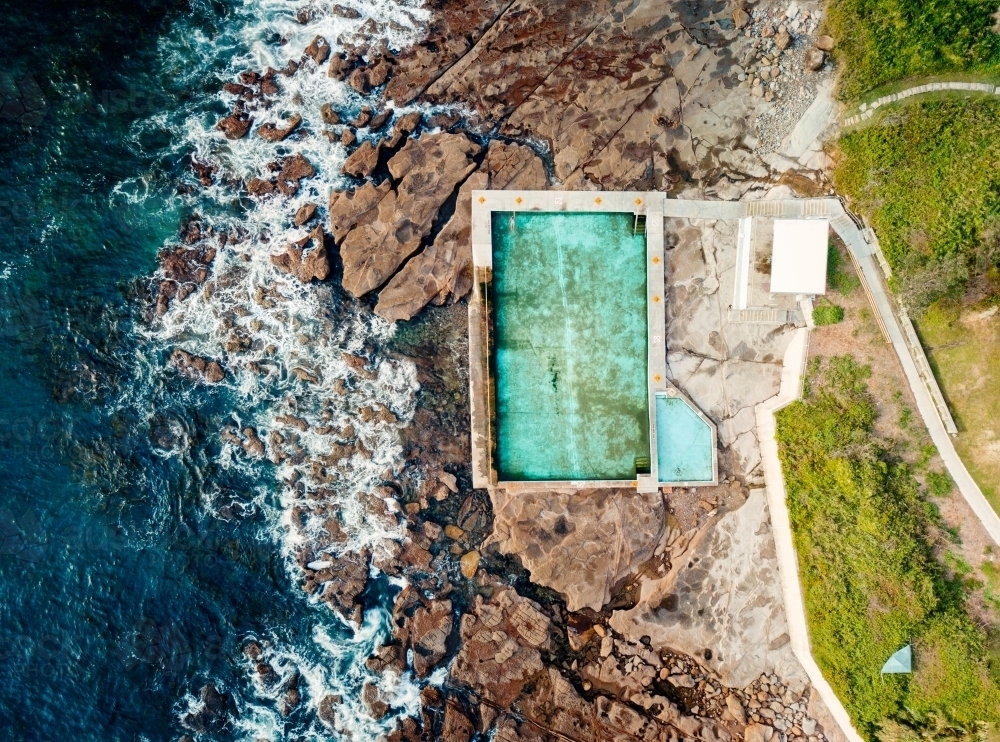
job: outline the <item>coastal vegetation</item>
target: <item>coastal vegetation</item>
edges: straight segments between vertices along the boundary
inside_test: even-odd
[[[815,325],[820,326],[832,325],[841,322],[844,318],[844,311],[842,307],[828,303],[817,305],[813,310],[813,321]]]
[[[870,220],[894,273],[892,287],[914,315],[919,316],[928,306],[941,299],[959,299],[971,293],[980,299],[996,296],[1000,282],[1000,228],[1000,101],[989,97],[964,100],[913,101],[872,126],[847,133],[839,142],[841,155],[834,174],[836,184]]]
[[[814,656],[863,736],[894,742],[898,740],[978,738],[987,724],[1000,722],[1000,657],[995,636],[970,617],[967,600],[973,586],[960,569],[950,568],[938,556],[950,540],[936,506],[921,487],[910,465],[897,455],[892,443],[874,432],[878,411],[868,386],[869,367],[858,364],[850,355],[810,361],[803,398],[778,413],[777,434]],[[883,662],[906,643],[915,647],[913,675],[880,675]]]
[[[960,72],[994,75],[1000,73],[1000,36],[995,32],[997,7],[995,0],[927,0],[918,3],[907,0],[833,0],[828,7],[828,31],[838,40],[834,56],[843,68],[839,91],[843,100],[854,100],[875,87],[904,78]]]

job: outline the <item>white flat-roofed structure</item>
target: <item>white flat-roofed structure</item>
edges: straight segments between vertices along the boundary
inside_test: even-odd
[[[770,290],[771,294],[825,295],[826,286],[829,234],[829,219],[775,219],[774,224]]]

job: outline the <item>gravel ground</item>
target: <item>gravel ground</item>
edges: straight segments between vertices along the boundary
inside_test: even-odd
[[[805,8],[792,3],[786,6],[759,7],[747,12],[750,20],[741,31],[752,43],[740,61],[740,70],[737,74],[740,86],[750,88],[753,95],[767,104],[759,107],[754,129],[757,140],[753,151],[759,156],[780,150],[781,141],[788,135],[816,97],[819,86],[834,76],[834,68],[827,58],[818,71],[807,70],[805,61],[807,54],[814,46],[822,15],[822,10]],[[787,47],[781,49],[785,32],[788,36]]]

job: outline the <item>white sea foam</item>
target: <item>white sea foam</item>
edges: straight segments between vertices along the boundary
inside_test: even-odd
[[[249,482],[258,481],[242,504],[269,511],[277,548],[285,555],[290,579],[302,579],[295,557],[322,529],[323,516],[309,514],[315,503],[301,493],[323,485],[325,502],[337,508],[347,540],[312,555],[311,561],[327,562],[346,551],[383,548],[386,541],[402,537],[402,525],[372,514],[363,499],[386,473],[399,472],[402,454],[398,431],[413,418],[417,385],[413,364],[387,357],[379,349],[392,337],[393,326],[329,287],[305,286],[275,269],[270,257],[309,232],[292,224],[293,213],[307,201],[320,204],[318,218],[325,219],[330,190],[342,185],[340,169],[348,152],[321,136],[320,106],[329,102],[347,120],[369,101],[309,61],[292,77],[276,76],[280,89],[273,106],[253,112],[255,126],[268,121],[278,124],[298,112],[309,135],[274,144],[252,134],[232,142],[216,129],[219,107],[202,100],[184,104],[182,115],[166,114],[145,121],[145,128],[171,130],[174,139],[164,161],[188,154],[218,167],[214,185],[171,198],[173,208],[201,213],[203,227],[246,236],[218,250],[206,283],[143,330],[156,362],[138,373],[148,382],[163,372],[172,347],[222,361],[228,376],[214,391],[232,400],[231,419],[235,428],[254,427],[265,441],[270,431],[293,435],[302,455],[271,465],[250,459],[238,444],[223,443],[215,465],[243,473]],[[248,0],[234,11],[226,31],[215,39],[196,34],[165,39],[161,52],[180,80],[196,81],[214,75],[221,86],[246,69],[281,68],[301,55],[314,36],[323,35],[337,53],[338,36],[354,34],[370,18],[368,44],[399,48],[418,40],[429,14],[418,2],[407,0],[339,1],[363,14],[358,20],[332,14],[333,3]],[[372,740],[392,726],[393,715],[376,724],[364,709],[359,692],[365,682],[375,682],[396,713],[417,713],[420,691],[408,674],[373,675],[363,661],[391,633],[387,609],[368,610],[361,627],[351,627],[323,607],[310,642],[297,647],[275,628],[265,640],[269,662],[280,676],[300,672],[302,704],[312,713],[296,732],[317,739],[330,736],[314,713],[325,694],[343,696],[336,713],[338,730],[357,740]],[[251,691],[232,690],[239,713],[234,723],[244,739],[278,739],[288,730],[279,710],[278,684],[265,685],[248,665]],[[267,164],[297,151],[319,171],[290,198],[277,197],[254,202],[229,183],[265,176]],[[326,426],[340,431],[351,426],[359,449],[317,482],[309,463],[329,454],[334,438],[317,430]],[[150,182],[140,177],[120,184],[113,197],[123,204],[141,203],[150,196]],[[307,421],[307,431],[287,427],[277,419],[288,414]],[[343,354],[362,355],[368,362],[360,372],[349,365]],[[195,406],[204,391],[193,386],[184,395]],[[294,369],[304,369],[319,380],[315,383],[299,380]],[[313,8],[313,18],[303,25],[296,17],[303,8]],[[304,527],[292,523],[295,508],[306,511]],[[230,110],[234,98],[220,90],[217,100]],[[365,408],[389,410],[390,415],[365,415]],[[197,701],[192,696],[179,705],[181,712]],[[277,508],[267,491],[277,488]],[[230,500],[208,506],[215,513]],[[122,405],[136,402],[126,394]]]

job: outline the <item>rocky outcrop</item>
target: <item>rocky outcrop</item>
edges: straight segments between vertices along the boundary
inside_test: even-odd
[[[460,623],[461,648],[451,665],[450,674],[453,681],[475,688],[492,703],[507,708],[516,700],[527,682],[544,671],[539,649],[548,647],[550,620],[533,601],[522,597],[510,588],[500,590],[487,602],[477,595],[472,610],[463,616]],[[482,708],[483,717],[489,717],[489,708]]]
[[[178,246],[161,250],[158,256],[162,278],[158,286],[156,308],[157,315],[164,315],[173,299],[183,300],[199,286],[205,283],[209,274],[209,267],[216,257],[217,252],[215,247],[202,244],[195,247]],[[198,232],[192,235],[189,227],[188,233],[192,238],[189,242],[195,242],[201,239],[200,228],[195,224],[192,228]]]
[[[493,532],[488,541],[504,552],[518,557],[531,574],[532,581],[550,587],[564,595],[570,612],[588,608],[598,611],[609,602],[613,589],[653,556],[664,535],[664,506],[660,493],[640,494],[634,490],[532,491],[507,491],[498,489],[492,491],[494,510]]]
[[[375,312],[390,320],[409,320],[429,303],[440,305],[449,300],[455,301],[465,297],[472,288],[473,274],[471,246],[471,199],[473,190],[498,189],[543,189],[548,183],[543,161],[527,146],[494,141],[490,144],[486,160],[478,171],[472,174],[461,186],[454,214],[429,247],[408,261],[380,293]]]
[[[364,186],[359,198],[339,198],[331,207],[334,237],[347,222],[352,225],[340,243],[340,252],[344,267],[343,286],[358,298],[377,288],[390,278],[404,261],[419,248],[423,239],[430,231],[438,211],[455,189],[477,167],[472,158],[481,148],[462,134],[444,133],[411,140],[388,161],[388,168],[398,185],[392,190],[383,183],[379,188]]]
[[[317,226],[309,235],[287,246],[284,252],[270,257],[271,261],[281,272],[295,276],[301,283],[308,283],[314,279],[322,281],[328,277],[330,270],[329,256],[325,245],[322,227]]]
[[[280,127],[273,123],[266,123],[257,128],[257,135],[266,141],[275,142],[282,141],[298,128],[302,121],[301,115],[297,114],[293,114],[286,123],[284,127]]]

